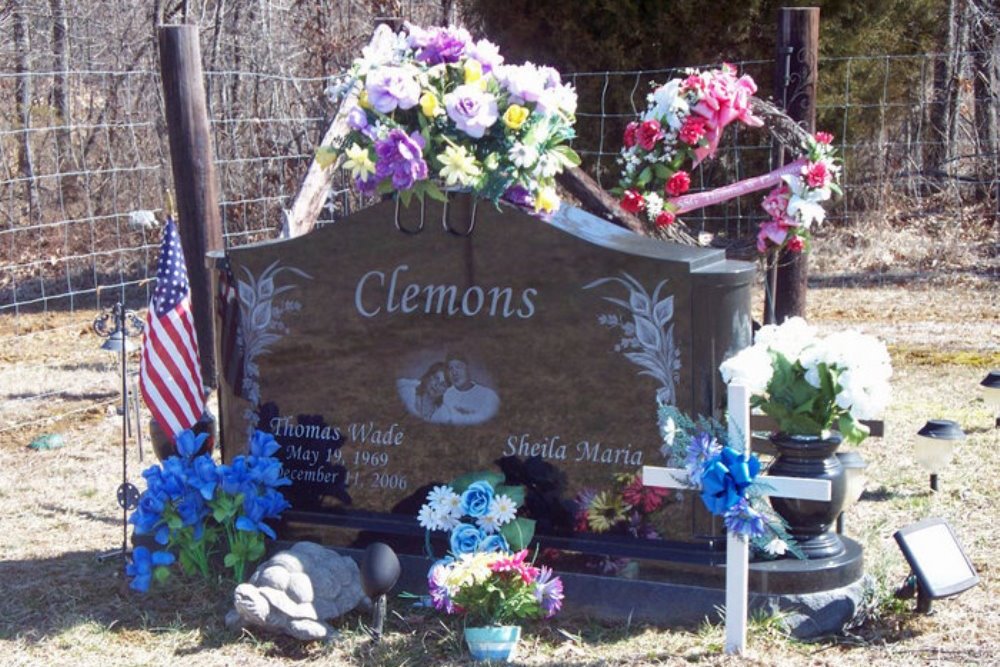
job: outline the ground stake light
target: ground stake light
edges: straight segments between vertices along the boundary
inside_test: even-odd
[[[979,384],[983,387],[984,397],[986,404],[993,408],[995,419],[995,428],[1000,428],[1000,371],[995,370],[989,372],[985,379]]]
[[[128,353],[136,348],[129,338],[139,336],[144,328],[142,320],[133,312],[125,309],[122,303],[116,302],[110,311],[105,311],[93,322],[93,328],[96,333],[106,339],[100,347],[104,350],[118,353],[121,382],[122,446],[122,482],[116,492],[117,503],[123,510],[123,538],[122,547],[99,555],[98,559],[103,560],[120,555],[127,560],[128,550],[128,512],[138,507],[139,490],[128,481],[127,454],[127,445],[130,432],[130,421],[128,375]],[[138,408],[137,401],[136,427],[139,431]],[[140,459],[141,457],[141,434],[140,437]]]
[[[955,443],[965,439],[965,434],[956,422],[949,420],[930,420],[918,431],[915,443],[915,458],[918,464],[930,473],[930,488],[934,491],[938,491],[938,473],[949,464],[953,455]]]

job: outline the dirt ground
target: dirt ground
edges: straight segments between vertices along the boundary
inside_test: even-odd
[[[860,451],[869,464],[866,494],[848,518],[848,532],[866,547],[866,569],[876,583],[876,597],[866,615],[844,636],[806,644],[783,638],[776,622],[758,621],[752,625],[748,654],[743,660],[721,656],[722,631],[718,625],[694,630],[665,630],[630,624],[614,626],[574,618],[529,628],[522,664],[795,664],[799,665],[1000,664],[1000,617],[996,601],[1000,586],[994,523],[1000,487],[1000,434],[977,386],[988,370],[1000,368],[1000,294],[995,277],[969,277],[850,287],[816,286],[809,294],[809,320],[827,330],[856,327],[885,339],[893,353],[895,399],[886,417],[886,437],[865,442]],[[373,649],[358,627],[365,619],[353,613],[340,622],[345,639],[329,647],[225,630],[220,620],[228,605],[226,583],[171,584],[157,594],[143,597],[129,591],[120,575],[120,560],[97,562],[96,555],[122,545],[122,516],[113,499],[122,474],[119,381],[114,357],[102,351],[89,326],[96,312],[20,315],[17,336],[4,335],[0,360],[0,665],[76,664],[83,667],[148,664],[323,664],[438,665],[463,664],[458,625],[407,612],[404,603],[393,601],[386,642]],[[982,579],[979,585],[954,599],[935,603],[935,615],[914,615],[911,604],[892,601],[891,592],[907,572],[891,534],[898,528],[928,516],[943,516],[953,525]],[[957,419],[968,434],[936,495],[929,492],[925,473],[912,462],[912,437],[927,418]],[[134,442],[128,449],[130,478],[139,483],[139,470],[153,460],[147,445],[145,463],[139,463]],[[61,448],[35,451],[27,446],[47,434],[61,437]],[[3,321],[0,331],[9,332],[15,323]]]

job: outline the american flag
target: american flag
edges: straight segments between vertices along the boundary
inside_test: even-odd
[[[176,226],[169,216],[166,223],[157,266],[157,283],[148,310],[140,370],[140,388],[148,408],[161,428],[173,438],[179,432],[192,427],[205,412],[205,399],[201,376],[198,348],[191,308],[189,285],[184,257]]]

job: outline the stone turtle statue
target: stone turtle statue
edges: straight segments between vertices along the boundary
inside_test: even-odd
[[[354,560],[312,542],[298,542],[289,549],[279,552],[259,566],[248,582],[238,585],[234,592],[234,608],[226,615],[226,623],[229,628],[256,627],[283,633],[302,640],[333,640],[338,633],[324,621],[335,618],[360,606],[366,610],[371,608],[371,602],[362,590],[359,568]]]

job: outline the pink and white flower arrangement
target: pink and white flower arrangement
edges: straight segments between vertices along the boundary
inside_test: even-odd
[[[412,196],[445,199],[439,185],[470,190],[497,203],[502,198],[542,214],[552,213],[559,206],[554,177],[566,168],[580,164],[580,158],[566,143],[573,138],[577,97],[574,88],[563,82],[556,69],[532,64],[507,65],[496,46],[486,40],[474,40],[466,29],[454,27],[423,28],[409,23],[397,33],[381,25],[360,58],[356,59],[348,78],[330,90],[331,97],[350,105],[345,117],[351,130],[342,146],[322,149],[316,158],[327,164],[342,156],[358,190],[365,194],[398,193],[405,204]]]
[[[781,432],[792,435],[824,435],[836,427],[848,442],[857,444],[867,437],[869,430],[861,421],[879,417],[887,406],[890,396],[891,361],[885,344],[874,337],[851,330],[820,337],[802,318],[794,317],[779,325],[766,325],[757,332],[754,344],[722,363],[720,371],[725,382],[746,386],[752,394],[751,406],[760,409],[776,421]]]
[[[527,560],[528,553],[526,549],[516,553],[478,552],[440,560],[433,565],[427,575],[431,602],[435,608],[446,613],[467,615],[472,621],[486,625],[506,625],[530,618],[551,618],[561,609],[564,597],[563,583],[547,566],[536,567]]]
[[[803,146],[804,155],[795,163],[799,168],[782,176],[782,184],[771,191],[763,200],[762,207],[772,217],[760,225],[757,240],[757,250],[763,253],[773,248],[778,249],[785,248],[793,253],[807,250],[810,242],[812,226],[821,224],[825,218],[824,202],[828,201],[834,193],[842,194],[838,183],[841,170],[832,145],[833,136],[825,132],[818,132],[813,136],[809,137]]]
[[[714,156],[724,129],[734,121],[753,128],[764,123],[751,112],[750,100],[758,88],[750,76],[737,76],[734,66],[724,64],[721,68],[703,71],[688,70],[686,77],[674,79],[656,88],[647,98],[648,107],[637,121],[629,123],[625,131],[619,161],[623,168],[618,190],[623,209],[634,214],[644,214],[653,225],[660,227],[673,224],[678,210],[669,201],[685,194],[691,187],[690,171],[703,161]]]

